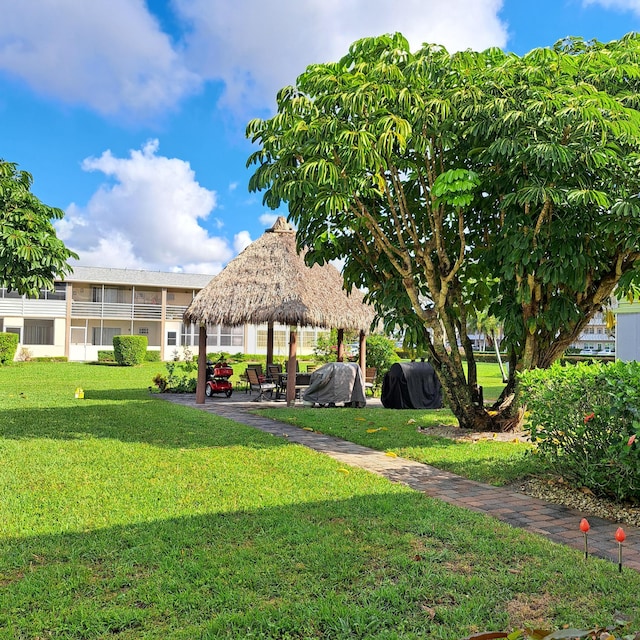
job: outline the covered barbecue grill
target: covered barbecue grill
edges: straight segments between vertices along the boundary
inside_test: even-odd
[[[442,407],[442,388],[432,365],[426,362],[394,363],[383,379],[381,400],[384,407],[398,409],[436,409]]]
[[[364,407],[366,403],[364,381],[360,366],[356,363],[348,363],[332,362],[324,365],[315,370],[311,375],[309,385],[303,395],[303,401],[307,404],[318,404],[322,406],[331,406],[342,403],[346,406],[357,407]]]

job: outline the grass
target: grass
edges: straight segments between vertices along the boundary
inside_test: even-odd
[[[149,394],[147,388],[161,363],[126,369],[79,364],[25,363],[0,370],[0,638],[128,639],[259,638],[263,639],[460,638],[476,630],[509,628],[526,624],[587,626],[612,623],[617,610],[631,618],[634,629],[640,628],[640,575],[628,570],[619,575],[614,564],[594,559],[585,564],[580,553],[473,513],[439,502],[361,470],[348,469],[321,454],[208,413],[171,404]],[[78,385],[86,391],[84,400],[73,397]]]
[[[442,425],[457,426],[456,420],[450,410],[407,410],[397,411],[372,408],[358,410],[338,408],[324,410],[318,409],[292,409],[284,408],[259,410],[262,415],[337,437],[381,451],[391,451],[405,458],[432,465],[470,479],[499,486],[506,485],[531,475],[544,473],[544,468],[530,445],[515,439],[506,442],[493,440],[490,434],[484,439],[473,441],[456,440],[430,435],[430,429]],[[495,401],[504,387],[498,365],[490,363],[478,363],[478,380],[483,387],[487,403]]]
[[[442,425],[457,425],[456,421],[450,410],[405,410],[399,411],[376,408],[353,409],[347,408],[320,409],[316,408],[283,408],[260,409],[259,413],[268,417],[326,434],[334,436],[381,451],[390,451],[406,458],[438,467],[473,480],[500,486],[512,483],[524,477],[544,471],[530,444],[516,440],[506,442],[493,440],[490,433],[486,438],[475,441],[454,440],[429,434],[430,429]]]

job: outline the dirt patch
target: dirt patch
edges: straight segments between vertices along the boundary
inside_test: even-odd
[[[518,628],[526,627],[541,628],[549,628],[549,623],[548,610],[553,601],[552,596],[547,593],[534,595],[521,593],[505,604],[505,610],[509,617],[509,623],[511,627]]]
[[[495,441],[510,442],[516,441],[523,442],[530,442],[528,434],[520,431],[500,432],[480,432],[449,425],[439,425],[430,427],[419,427],[418,432],[427,435],[449,438],[460,441],[487,441],[491,440]]]

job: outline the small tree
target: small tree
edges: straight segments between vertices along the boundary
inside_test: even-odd
[[[343,258],[346,283],[364,288],[388,331],[399,325],[416,332],[416,347],[426,349],[446,394],[449,405],[463,427],[479,429],[507,428],[517,369],[545,368],[562,355],[615,289],[627,292],[640,282],[640,85],[640,35],[632,34],[609,44],[570,38],[520,57],[495,48],[482,52],[467,51],[450,54],[441,46],[427,44],[413,54],[401,33],[356,41],[340,62],[310,65],[293,86],[278,93],[278,112],[272,119],[250,121],[246,134],[261,147],[248,160],[258,166],[249,184],[251,190],[264,190],[264,202],[274,209],[286,202],[309,265]],[[503,324],[509,359],[509,379],[502,402],[491,412],[478,402],[477,369],[467,326],[475,311],[486,309]]]
[[[121,366],[132,366],[144,363],[148,344],[148,340],[146,336],[141,336],[121,335],[113,337],[114,354],[117,364]]]
[[[3,365],[13,361],[17,350],[19,339],[17,333],[0,333],[0,364]]]
[[[70,258],[78,258],[77,254],[69,250],[57,236],[51,220],[63,218],[64,214],[62,210],[45,205],[31,192],[32,178],[30,174],[17,169],[17,165],[0,159],[0,285],[32,297],[37,296],[40,289],[53,289],[54,280],[72,271],[67,262]]]

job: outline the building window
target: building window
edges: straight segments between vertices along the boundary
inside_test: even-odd
[[[244,326],[228,327],[220,327],[218,326],[213,328],[215,336],[215,330],[218,330],[219,334],[219,346],[225,346],[242,347],[244,343]]]
[[[283,329],[278,329],[274,328],[274,350],[280,351],[288,349],[288,331]],[[258,329],[256,336],[256,346],[260,349],[267,349],[267,329]]]
[[[99,327],[93,327],[92,332],[92,344],[96,346],[104,346],[106,345],[113,346],[113,337],[121,334],[121,328],[103,327],[102,329]]]
[[[207,346],[218,347],[237,347],[240,351],[244,344],[244,326],[227,327],[223,327],[216,325],[207,327]],[[198,346],[199,342],[199,327],[196,325],[183,325],[181,336],[181,346]]]
[[[24,319],[24,335],[23,344],[28,345],[54,345],[54,324],[53,320],[34,319]]]
[[[198,331],[198,327],[194,327],[194,325],[182,325],[181,340],[181,346],[196,346],[198,338],[198,334],[194,334],[194,329]]]
[[[122,304],[131,304],[132,300],[132,289],[123,289],[115,287],[98,286],[92,288],[92,296],[93,302],[98,302]]]
[[[1,288],[3,289],[0,289],[0,297],[8,299],[14,299],[23,298],[22,294],[21,294],[14,290],[12,291],[7,291],[9,290],[5,288]]]
[[[149,328],[147,327],[140,327],[138,330],[138,334],[140,335],[147,336],[149,335]]]
[[[177,332],[173,331],[169,331],[168,333],[167,331],[167,345],[170,346],[177,346]]]
[[[54,290],[42,289],[39,294],[39,299],[56,300],[66,300],[66,291],[67,287],[66,283],[59,283],[54,283]]]

